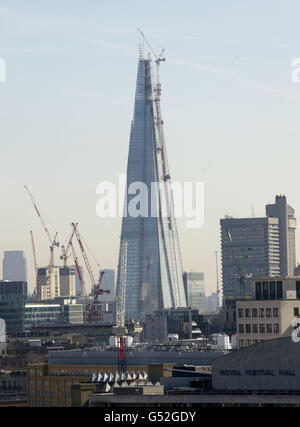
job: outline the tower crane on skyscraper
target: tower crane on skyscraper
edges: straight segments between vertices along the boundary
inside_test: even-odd
[[[26,185],[24,187],[28,193],[37,214],[40,220],[49,240],[50,244],[50,256],[49,267],[49,272],[51,272],[51,270],[54,266],[54,249],[55,247],[59,247],[59,242],[56,241],[56,240],[58,233],[56,232],[54,237],[53,239],[51,235],[41,214],[36,202],[32,194]]]
[[[155,58],[156,68],[156,82],[155,91],[156,95],[154,100],[155,104],[156,120],[158,140],[157,149],[161,156],[162,172],[163,179],[165,191],[165,203],[168,222],[168,227],[171,231],[172,227],[171,212],[170,206],[171,200],[171,193],[169,188],[170,180],[170,176],[168,172],[168,168],[166,154],[164,138],[163,127],[164,121],[163,123],[160,104],[160,99],[162,91],[161,87],[160,78],[160,61],[166,61],[166,58],[163,58],[164,49],[162,49],[161,54],[157,55],[147,40],[143,32],[139,29],[138,29],[144,40],[153,54]]]
[[[88,321],[97,321],[99,313],[98,312],[98,296],[105,293],[109,294],[111,290],[105,290],[101,288],[101,283],[104,272],[104,270],[101,274],[98,282],[96,282],[90,263],[83,245],[81,236],[78,230],[78,224],[72,223],[73,230],[80,248],[87,270],[92,284],[91,294],[93,298],[92,302],[88,304]],[[101,313],[101,319],[103,319],[103,313]]]
[[[127,330],[125,324],[125,308],[126,288],[127,284],[126,280],[127,268],[127,241],[125,240],[121,243],[120,250],[120,255],[119,264],[120,268],[119,273],[120,274],[119,283],[120,288],[117,293],[116,302],[116,325],[113,329],[118,341],[118,369],[122,372],[126,372],[127,367],[126,356],[126,338]]]

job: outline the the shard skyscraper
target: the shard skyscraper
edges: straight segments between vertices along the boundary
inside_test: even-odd
[[[146,314],[150,314],[159,309],[186,307],[186,300],[183,281],[181,256],[177,232],[164,137],[162,116],[160,107],[161,87],[159,80],[159,69],[161,58],[152,59],[149,53],[146,57],[142,45],[139,56],[133,121],[131,125],[130,141],[128,161],[125,206],[122,225],[117,283],[117,299],[124,291],[125,303],[125,319],[145,320]]]

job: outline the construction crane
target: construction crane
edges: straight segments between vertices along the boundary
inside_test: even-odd
[[[216,257],[216,277],[217,293],[217,305],[218,305],[217,309],[219,309],[220,304],[219,300],[220,290],[219,285],[219,281],[218,264],[218,253],[216,249],[215,253]]]
[[[96,282],[90,263],[83,245],[81,236],[78,230],[78,224],[72,223],[73,230],[80,248],[92,285],[91,296],[92,294],[93,298],[92,302],[87,304],[87,312],[88,310],[87,319],[89,322],[93,322],[98,321],[98,315],[99,317],[98,308],[98,296],[105,293],[109,294],[111,290],[105,290],[101,288],[101,283],[104,271],[100,275],[98,282]],[[100,315],[100,318],[103,319],[103,311]],[[70,245],[70,240],[69,243]]]
[[[225,227],[225,230],[229,240],[231,246],[233,257],[238,273],[238,280],[240,285],[241,295],[241,296],[245,297],[245,292],[246,278],[249,276],[247,272],[248,272],[248,256],[247,252],[244,256],[244,261],[241,265],[241,258],[237,256],[234,246],[232,237],[229,228]],[[246,250],[251,250],[251,247]]]
[[[30,230],[32,248],[33,252],[34,268],[35,272],[36,286],[36,299],[39,300],[40,300],[41,296],[40,277],[39,277],[37,261],[36,255],[35,244],[33,234],[32,230],[31,232]]]
[[[127,368],[126,353],[126,340],[127,330],[125,324],[125,309],[126,287],[127,258],[127,242],[125,239],[120,246],[120,256],[119,263],[120,267],[119,274],[119,288],[117,289],[116,304],[116,324],[113,328],[114,333],[117,338],[118,346],[118,370],[121,372],[126,372]]]
[[[154,56],[156,65],[156,75],[155,96],[154,101],[155,105],[156,119],[155,119],[157,127],[158,141],[157,151],[159,152],[161,157],[162,173],[164,185],[165,193],[165,198],[166,210],[168,223],[168,227],[171,231],[172,227],[171,213],[170,206],[170,194],[169,187],[171,178],[168,172],[168,166],[165,145],[164,141],[163,122],[160,104],[160,100],[162,91],[161,87],[160,78],[160,62],[167,60],[163,57],[164,49],[162,49],[161,53],[157,55],[147,40],[143,32],[139,29],[138,29],[145,42]]]
[[[67,262],[69,249],[70,249],[72,244],[72,240],[74,236],[75,232],[74,228],[70,237],[66,247],[63,245],[61,245],[62,256],[61,254],[60,259],[63,260],[63,266],[66,267],[67,267]]]
[[[50,244],[50,257],[49,266],[50,272],[54,265],[54,249],[55,247],[59,247],[59,242],[56,241],[56,240],[58,233],[56,232],[54,237],[53,239],[51,235],[41,214],[36,202],[32,194],[26,185],[24,185],[25,188],[28,193],[37,214],[48,237]]]
[[[71,248],[77,274],[80,281],[81,286],[83,294],[85,304],[85,308],[89,306],[89,301],[82,275],[80,269],[78,258],[74,247],[72,241],[70,241],[69,246]],[[86,321],[87,319],[88,318],[83,319]]]

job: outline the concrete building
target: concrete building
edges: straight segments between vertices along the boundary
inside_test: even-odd
[[[23,334],[24,330],[24,318],[25,306],[27,299],[28,292],[27,287],[27,282],[0,281],[0,318],[5,320],[6,326],[6,335],[11,336]]]
[[[116,289],[115,278],[115,271],[112,269],[103,269],[105,270],[100,270],[99,274],[100,276],[103,271],[105,273],[104,274],[102,278],[102,289],[107,290],[111,291],[110,292],[109,294],[104,294],[101,299],[106,301],[109,302],[114,302],[115,300]]]
[[[269,217],[278,218],[279,222],[279,231],[280,253],[280,276],[292,276],[294,273],[294,269],[296,266],[296,252],[295,241],[296,219],[294,215],[295,213],[294,209],[289,205],[288,206],[286,198],[283,194],[282,196],[277,195],[275,199],[275,204],[266,205],[266,215]]]
[[[3,268],[3,280],[7,280],[16,282],[20,281],[23,282],[27,282],[27,266],[25,257],[23,251],[4,251]]]
[[[41,300],[50,300],[60,296],[60,267],[53,267],[51,268],[47,267],[45,268],[39,268],[38,273],[40,282],[40,292]]]
[[[256,392],[260,391],[269,392],[276,396],[276,393],[283,391],[291,393],[298,392],[298,404],[299,406],[300,374],[300,346],[299,342],[294,342],[290,336],[268,341],[237,351],[231,353],[217,359],[212,362],[212,386],[215,391]],[[280,404],[280,395],[274,401]],[[257,396],[256,401],[260,400],[261,396]],[[294,399],[292,395],[290,399],[291,403]]]
[[[293,328],[292,324],[295,318],[300,317],[300,277],[290,277],[288,278],[263,278],[253,280],[252,284],[254,298],[247,300],[241,300],[236,302],[237,340],[239,348],[247,347],[260,342],[277,338],[284,335],[291,335]]]
[[[280,276],[280,254],[279,231],[279,219],[270,217],[262,218],[232,218],[228,217],[220,220],[221,230],[222,272],[223,296],[223,300],[227,298],[237,298],[246,296],[250,294],[250,280],[246,280],[245,287],[241,286],[239,279],[240,273],[236,263],[240,265],[246,275],[256,277]],[[231,234],[231,240],[229,237],[228,232]]]
[[[191,309],[187,308],[185,309],[173,309],[157,311],[152,315],[147,315],[146,318],[144,330],[144,337],[146,341],[151,342],[161,341],[162,342],[167,342],[169,334],[177,334],[180,339],[192,339],[192,313]]]
[[[61,267],[59,268],[60,278],[60,296],[63,297],[75,297],[76,295],[76,280],[75,267]]]
[[[213,313],[219,311],[220,307],[219,306],[219,296],[217,292],[213,293],[211,295],[205,296],[205,311],[208,313]]]
[[[205,312],[205,292],[204,273],[198,272],[183,272],[183,278],[184,286],[186,294],[187,306],[192,309],[198,310],[201,312]]]
[[[64,304],[64,321],[71,324],[82,324],[84,319],[83,309],[83,305],[74,303]]]

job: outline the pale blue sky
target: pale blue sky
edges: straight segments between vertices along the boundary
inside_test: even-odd
[[[46,1],[0,0],[0,55],[7,63],[7,83],[0,83],[1,198],[0,251],[22,249],[26,250],[32,290],[33,266],[29,230],[34,230],[39,266],[48,263],[48,242],[23,186],[28,185],[46,216],[59,232],[61,243],[71,234],[70,221],[78,221],[84,236],[103,268],[116,268],[119,247],[120,219],[98,219],[95,210],[97,200],[96,187],[100,181],[115,181],[118,174],[126,171],[130,123],[132,119],[139,37],[137,27],[142,29],[155,49],[165,48],[167,60],[161,67],[163,90],[163,110],[168,154],[172,179],[178,181],[203,181],[205,186],[205,223],[200,230],[186,230],[183,220],[178,222],[184,268],[205,271],[208,294],[215,289],[215,249],[219,250],[219,219],[226,214],[234,216],[252,216],[252,206],[256,216],[263,216],[265,204],[273,201],[276,194],[285,194],[300,217],[298,170],[300,151],[299,138],[300,83],[291,82],[291,59],[300,57],[299,28],[300,5],[298,1],[254,0],[250,1],[230,0],[144,1],[128,0]],[[298,261],[300,257],[299,230],[297,236]]]

